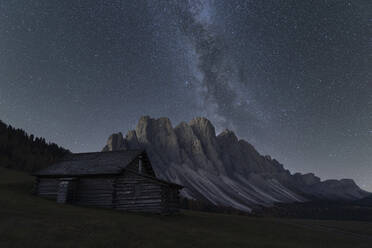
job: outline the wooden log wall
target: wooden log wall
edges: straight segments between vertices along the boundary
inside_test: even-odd
[[[129,171],[127,171],[122,174],[117,176],[107,176],[87,178],[83,177],[70,181],[66,188],[60,187],[63,182],[58,178],[37,178],[36,192],[39,196],[51,199],[56,200],[59,192],[66,194],[64,202],[80,205],[113,208],[121,210],[137,212],[172,213],[179,211],[179,192],[177,188],[171,186],[157,181],[150,178],[143,177]],[[63,202],[61,197],[60,202]]]
[[[165,211],[162,202],[162,189],[161,185],[156,183],[152,180],[129,172],[127,172],[121,176],[117,178],[115,186],[116,186],[116,190],[115,194],[116,198],[114,202],[116,208],[121,210],[132,211],[161,213]]]
[[[164,185],[163,187],[162,185],[162,202],[164,210],[162,211],[169,213],[175,213],[179,212],[179,205],[180,201],[179,194],[179,190],[173,187],[169,187],[168,185]]]
[[[93,177],[95,178],[80,178],[77,186],[76,201],[75,203],[79,205],[92,206],[111,208],[113,207],[114,179],[113,177],[104,177],[100,178]]]
[[[36,192],[37,194],[38,195],[42,197],[55,200],[57,198],[59,182],[59,179],[53,178],[41,178],[37,180]]]

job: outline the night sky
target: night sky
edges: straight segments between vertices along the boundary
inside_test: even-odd
[[[0,0],[0,120],[63,146],[74,152],[101,150],[111,132],[133,130],[140,116],[169,117],[174,125],[203,115],[213,121],[218,133],[227,127],[251,143],[263,154],[268,154],[277,159],[293,172],[314,172],[322,178],[353,178],[363,188],[372,191],[372,6],[369,0],[343,1],[339,0],[307,1],[241,1],[237,0],[215,1],[151,1],[137,0],[129,1],[77,0],[71,1],[35,0]]]

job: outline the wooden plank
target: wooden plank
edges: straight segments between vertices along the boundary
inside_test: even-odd
[[[56,179],[45,178],[41,178],[38,180],[37,189],[37,195],[39,195],[41,197],[51,199],[56,199],[57,197],[58,185],[59,181]]]
[[[80,180],[78,187],[77,194],[78,198],[77,205],[95,206],[100,207],[111,208],[113,200],[112,193],[114,189],[113,184],[115,178],[85,178]]]

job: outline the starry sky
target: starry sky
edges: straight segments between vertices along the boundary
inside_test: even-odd
[[[369,0],[344,1],[340,0],[287,1],[275,0],[260,1],[238,0],[221,1],[205,0],[164,1],[138,0],[65,0],[20,0],[0,1],[0,120],[63,146],[74,152],[99,151],[111,133],[133,129],[141,116],[169,117],[174,125],[198,116],[204,116],[211,120],[218,133],[227,127],[251,143],[263,154],[268,154],[277,159],[293,172],[314,172],[322,178],[352,178],[365,189],[372,191],[372,18],[372,6]]]

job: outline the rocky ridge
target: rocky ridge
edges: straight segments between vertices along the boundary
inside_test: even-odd
[[[322,181],[312,173],[302,174],[298,173],[292,174],[277,161],[269,156],[261,156],[253,146],[246,141],[238,138],[231,130],[225,130],[217,135],[214,127],[208,119],[200,117],[193,119],[188,123],[182,122],[174,128],[168,118],[152,119],[148,115],[140,118],[135,130],[131,130],[123,137],[122,133],[115,133],[110,136],[103,151],[109,151],[125,149],[145,149],[150,157],[155,171],[158,177],[186,186],[182,193],[184,197],[201,200],[215,205],[228,206],[245,211],[251,211],[252,207],[259,205],[270,206],[277,202],[300,202],[305,201],[313,197],[322,199],[353,200],[365,197],[369,194],[361,189],[351,179],[333,180]]]

